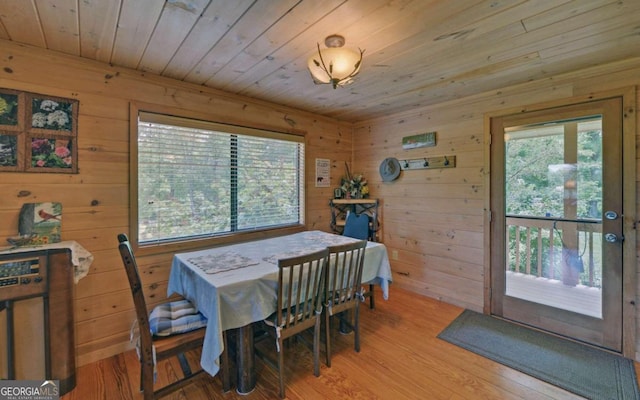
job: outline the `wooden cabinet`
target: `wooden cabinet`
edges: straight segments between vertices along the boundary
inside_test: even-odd
[[[334,233],[342,234],[344,227],[347,212],[353,212],[357,214],[367,214],[370,219],[370,241],[379,241],[380,221],[380,217],[378,208],[379,203],[378,199],[332,199],[329,204],[331,212],[331,218],[330,227]]]
[[[24,251],[17,250],[9,254],[0,254],[0,379],[37,380],[59,380],[59,395],[65,394],[75,387],[75,351],[73,301],[74,269],[71,259],[71,250],[59,249]]]

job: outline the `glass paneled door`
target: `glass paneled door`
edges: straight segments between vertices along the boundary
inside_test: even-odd
[[[550,110],[532,112],[492,119],[492,173],[491,177],[492,245],[491,253],[492,313],[539,328],[620,352],[622,348],[622,193],[621,99],[610,99]]]

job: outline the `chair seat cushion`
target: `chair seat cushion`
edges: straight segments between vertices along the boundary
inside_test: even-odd
[[[156,306],[152,311],[149,317],[150,330],[154,336],[167,336],[199,329],[206,326],[207,320],[187,299],[166,303]]]

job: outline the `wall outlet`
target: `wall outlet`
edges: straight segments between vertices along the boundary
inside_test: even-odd
[[[392,250],[392,252],[391,256],[393,260],[398,260],[398,251],[396,250]]]

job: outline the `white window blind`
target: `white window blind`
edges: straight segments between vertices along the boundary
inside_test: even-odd
[[[144,112],[140,112],[138,122],[138,243],[158,241],[175,241],[243,231],[302,224],[304,205],[304,138],[300,136]]]

